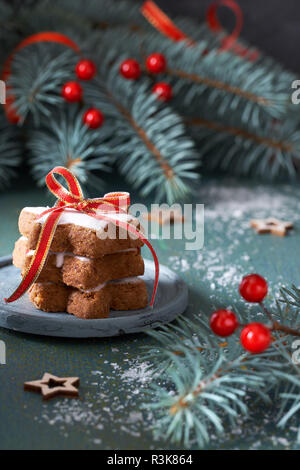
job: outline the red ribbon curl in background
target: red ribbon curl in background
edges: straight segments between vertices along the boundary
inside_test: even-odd
[[[235,15],[236,19],[236,24],[233,32],[222,39],[222,45],[219,50],[221,52],[231,49],[234,53],[251,61],[255,61],[259,55],[259,51],[249,51],[249,49],[237,43],[239,37],[243,26],[243,14],[239,5],[233,0],[217,0],[207,9],[206,19],[208,26],[213,32],[218,33],[222,32],[224,30],[218,19],[217,13],[220,6],[228,7]],[[151,0],[147,0],[141,7],[141,12],[145,17],[156,29],[169,38],[176,42],[185,40],[190,46],[195,45],[195,42],[179,29],[169,17]]]
[[[47,219],[44,224],[40,234],[36,249],[29,266],[17,290],[4,302],[9,303],[15,302],[29,289],[39,276],[45,264],[60,217],[65,210],[72,209],[81,213],[84,213],[98,220],[102,220],[113,223],[138,237],[147,245],[151,252],[154,259],[155,267],[155,280],[152,298],[150,304],[151,308],[155,300],[158,285],[159,275],[159,264],[157,256],[152,246],[145,236],[132,225],[114,218],[112,213],[126,213],[130,204],[130,195],[127,193],[109,193],[102,198],[94,199],[84,199],[80,185],[76,177],[67,169],[63,167],[55,167],[46,177],[46,183],[49,189],[58,199],[57,205],[41,214],[39,218],[49,214]],[[65,189],[55,178],[54,174],[58,174],[64,177],[68,185],[69,190]],[[103,213],[110,213],[110,217]]]
[[[209,28],[216,33],[224,31],[218,19],[217,13],[220,6],[226,6],[235,14],[236,20],[236,24],[234,30],[231,35],[225,36],[222,40],[222,45],[219,52],[231,49],[234,53],[251,61],[255,61],[260,53],[256,50],[252,51],[236,42],[241,32],[243,24],[243,14],[241,9],[237,3],[233,0],[217,0],[207,10],[206,18]],[[184,40],[191,46],[195,45],[195,42],[176,26],[172,20],[151,0],[146,0],[141,8],[141,12],[154,27],[163,34],[176,42]],[[5,62],[1,78],[6,84],[11,74],[11,68],[14,57],[20,50],[30,45],[42,42],[49,42],[61,44],[72,49],[80,55],[80,50],[76,43],[66,36],[60,33],[47,31],[35,34],[22,41],[13,51]],[[15,100],[13,95],[10,91],[11,87],[7,86],[8,95],[4,107],[5,113],[9,122],[13,124],[18,124],[21,120],[21,116],[19,116],[14,105]]]
[[[152,25],[163,34],[176,42],[182,40],[191,41],[189,37],[177,27],[167,15],[152,1],[146,1],[141,8],[141,12]]]

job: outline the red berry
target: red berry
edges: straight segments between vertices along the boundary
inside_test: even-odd
[[[149,72],[156,73],[161,73],[165,71],[166,69],[167,64],[166,59],[164,55],[160,53],[154,53],[150,55],[149,55],[146,61],[146,66]]]
[[[89,128],[93,129],[97,129],[102,126],[102,125],[104,121],[104,117],[102,113],[98,109],[92,108],[88,110],[87,110],[83,117],[83,121]]]
[[[260,323],[251,323],[244,328],[241,333],[240,339],[243,346],[246,350],[254,354],[258,354],[263,352],[270,346],[272,338],[270,330],[264,325]]]
[[[167,83],[163,82],[158,82],[160,83],[155,84],[152,89],[152,92],[157,94],[158,98],[159,99],[166,102],[170,100],[173,96],[173,91],[171,86]]]
[[[140,77],[141,73],[141,71],[139,63],[134,59],[128,59],[123,61],[120,67],[120,72],[123,76],[124,78],[129,79],[136,80]]]
[[[234,333],[238,326],[238,321],[236,315],[232,311],[226,310],[220,310],[213,313],[210,320],[210,326],[213,332],[217,335],[222,337],[226,337],[230,336]]]
[[[94,62],[90,60],[84,59],[80,61],[79,61],[76,67],[76,74],[79,79],[84,80],[91,80],[96,74],[97,70]]]
[[[73,81],[66,83],[63,87],[62,91],[62,95],[65,100],[69,102],[76,102],[81,101],[83,93],[82,87],[81,86],[78,82]]]
[[[251,303],[259,303],[264,299],[267,294],[268,290],[268,285],[265,279],[259,275],[255,274],[251,274],[243,278],[239,288],[241,296],[247,301]]]

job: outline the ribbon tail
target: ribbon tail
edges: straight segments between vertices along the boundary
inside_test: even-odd
[[[38,278],[43,268],[46,261],[47,257],[55,232],[60,216],[63,211],[63,208],[59,211],[52,212],[49,217],[45,223],[40,234],[36,250],[31,262],[24,276],[22,281],[18,287],[12,295],[8,299],[4,299],[6,303],[10,303],[14,302],[24,295],[26,292]]]
[[[120,226],[137,236],[145,243],[151,252],[152,255],[154,260],[155,268],[155,280],[152,297],[151,299],[150,306],[153,307],[155,300],[158,287],[159,275],[159,262],[155,251],[151,244],[145,236],[140,232],[132,225],[125,223],[116,220],[115,223]]]
[[[156,271],[155,278],[155,282],[152,297],[150,304],[151,307],[153,307],[155,300],[157,292],[158,287],[159,275],[159,262],[156,254],[152,246],[149,241],[145,238],[143,242],[147,245],[151,252],[154,260],[155,266],[155,273]]]
[[[143,241],[150,250],[154,260],[155,268],[155,280],[152,297],[151,299],[150,306],[153,307],[157,293],[159,277],[159,262],[155,251],[148,239],[132,225],[128,223],[113,219],[104,215],[96,214],[92,212],[89,212],[89,215],[99,220],[105,220],[109,222],[112,222],[128,231],[132,233]]]

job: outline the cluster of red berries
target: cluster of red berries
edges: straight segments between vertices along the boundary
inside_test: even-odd
[[[167,68],[167,63],[166,59],[164,55],[160,53],[153,53],[147,57],[145,64],[146,69],[149,73],[154,74],[159,74],[165,72]],[[139,63],[134,59],[130,58],[123,61],[120,66],[120,72],[122,76],[126,79],[131,80],[138,80],[142,73],[142,69]],[[168,83],[164,82],[160,82],[153,85],[152,92],[156,94],[159,99],[166,102],[172,99],[173,94],[172,87]]]
[[[63,86],[62,93],[63,98],[67,101],[71,103],[78,102],[82,101],[83,95],[83,89],[81,85],[78,81],[70,81]],[[95,76],[97,72],[96,66],[93,61],[87,59],[83,59],[78,62],[75,71],[77,76],[79,80],[86,81],[92,80]],[[90,108],[85,112],[83,117],[83,121],[89,128],[93,129],[97,129],[102,126],[104,120],[104,116],[101,111],[95,108]]]
[[[245,326],[241,331],[240,338],[242,346],[248,351],[254,354],[262,353],[264,351],[270,346],[272,340],[271,331],[263,324],[255,322]],[[247,301],[251,303],[261,303],[267,294],[268,290],[268,284],[264,278],[256,274],[252,274],[243,278],[239,288],[241,296]],[[235,332],[240,325],[236,316],[232,311],[226,310],[220,310],[212,314],[210,321],[210,327],[215,334],[222,337],[228,337],[235,333]]]

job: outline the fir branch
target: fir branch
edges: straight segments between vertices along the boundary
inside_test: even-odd
[[[227,426],[234,426],[241,415],[249,416],[250,410],[246,397],[249,393],[277,408],[277,425],[283,428],[299,412],[300,380],[300,365],[293,363],[290,353],[292,342],[289,331],[273,330],[275,338],[270,348],[265,353],[253,356],[245,352],[234,336],[228,339],[226,348],[220,352],[219,340],[213,335],[205,321],[198,318],[192,321],[180,317],[179,322],[149,333],[157,342],[158,346],[148,348],[145,358],[152,364],[153,378],[154,382],[150,389],[150,402],[144,406],[154,410],[156,419],[154,430],[159,438],[171,439],[175,443],[183,442],[185,446],[190,448],[192,441],[196,439],[197,445],[202,448],[209,443],[212,429],[222,434]],[[298,315],[300,303],[300,290],[293,290],[291,304],[289,298],[289,291],[283,290],[285,309],[276,301],[276,309],[271,315],[265,310],[267,318],[275,323],[286,324],[287,330],[295,326],[295,320]],[[245,319],[242,313],[240,320],[241,325]],[[274,392],[277,397],[276,407],[274,403]],[[300,429],[296,439],[300,437]],[[297,310],[293,303],[297,303]]]
[[[292,143],[281,140],[274,140],[268,137],[264,137],[247,131],[241,128],[228,126],[215,122],[198,118],[187,118],[185,121],[188,126],[204,127],[205,128],[220,133],[231,135],[235,137],[242,137],[243,139],[251,141],[260,145],[283,151],[292,152],[294,149]]]
[[[284,303],[285,304],[287,309],[289,309],[292,307],[296,307],[300,310],[300,289],[298,288],[294,285],[293,284],[291,289],[283,288],[280,290],[282,298],[281,296],[280,302]]]
[[[276,67],[267,60],[256,63],[249,62],[229,52],[221,53],[213,46],[214,42],[209,38],[203,40],[193,47],[188,47],[183,43],[173,43],[169,40],[153,34],[143,39],[144,54],[147,55],[155,50],[164,54],[168,62],[167,76],[169,76],[181,103],[181,108],[187,110],[192,104],[200,112],[201,107],[199,100],[204,97],[207,105],[213,106],[221,117],[227,108],[238,113],[242,123],[261,121],[271,116],[278,119],[284,115],[290,104],[290,88],[293,75],[289,73],[278,76]]]
[[[21,160],[21,156],[22,148],[19,133],[17,129],[9,124],[1,106],[0,113],[0,190],[2,190],[8,186],[11,179],[13,177],[16,175],[16,170]]]
[[[205,163],[209,169],[222,168],[236,173],[265,175],[270,178],[285,176],[294,177],[298,171],[299,161],[299,132],[297,128],[298,119],[290,103],[289,89],[294,76],[271,59],[261,54],[260,59],[253,64],[231,54],[219,54],[216,49],[216,39],[208,38],[195,48],[188,48],[183,44],[175,44],[155,33],[144,35],[133,33],[129,34],[120,29],[118,33],[108,32],[101,37],[107,48],[119,34],[125,39],[118,44],[118,51],[124,52],[144,63],[147,54],[156,50],[165,54],[168,61],[174,67],[169,67],[169,78],[174,88],[174,98],[171,105],[184,116],[192,129],[191,135],[199,144],[199,149],[205,158]],[[277,111],[269,113],[264,103],[273,103]],[[209,75],[196,75],[191,72],[196,67]],[[197,80],[194,85],[188,85],[184,77]],[[180,73],[183,77],[175,76],[174,70],[178,70],[178,65],[182,64]],[[273,116],[285,118],[282,122],[274,121]],[[212,77],[220,72],[221,81]],[[251,87],[257,90],[257,95],[251,91]],[[189,59],[183,59],[187,53]],[[232,81],[231,70],[234,76]]]
[[[85,96],[86,102],[101,109],[114,126],[119,128],[119,133],[111,136],[110,148],[114,150],[117,162],[121,171],[135,187],[142,188],[142,194],[148,194],[157,187],[157,198],[167,198],[169,202],[183,197],[190,192],[191,185],[186,183],[197,178],[195,170],[199,165],[196,160],[191,139],[186,135],[179,116],[158,102],[144,83],[136,85],[126,83],[119,75],[117,63],[111,68],[111,52],[106,60],[107,66],[105,71],[105,59],[101,48],[101,61],[98,68],[103,72],[92,85],[87,86]],[[13,65],[13,74],[10,81],[15,98],[15,105],[23,121],[33,116],[35,126],[40,125],[43,116],[50,118],[55,108],[64,104],[60,94],[62,84],[72,78],[77,56],[71,51],[60,52],[61,48],[55,45],[37,45],[23,50],[16,58]],[[36,174],[40,174],[39,168]]]
[[[37,44],[23,49],[15,58],[13,62],[12,73],[9,83],[13,90],[14,104],[24,124],[29,115],[34,118],[35,124],[39,124],[41,117],[44,116],[50,117],[51,113],[57,106],[61,106],[63,102],[61,95],[61,89],[64,83],[72,78],[76,62],[78,58],[74,52],[55,44]]]
[[[224,95],[232,95],[232,99],[236,97],[234,105],[237,109],[241,97],[245,102],[244,106],[248,103],[259,106],[260,111],[264,111],[268,114],[279,116],[289,102],[289,98],[286,87],[281,84],[281,94],[271,67],[264,67],[263,64],[257,65],[236,56],[229,52],[220,54],[216,48],[216,39],[210,35],[194,47],[187,47],[185,43],[175,43],[155,32],[142,34],[126,31],[122,27],[116,32],[107,32],[101,39],[108,44],[113,42],[116,35],[126,35],[126,41],[118,43],[118,50],[122,53],[126,51],[128,55],[135,57],[143,63],[148,54],[156,50],[164,54],[167,58],[168,66],[166,73],[175,85],[176,91],[185,102],[187,107],[198,95],[200,96],[206,91],[214,92],[214,97],[206,97],[217,102],[220,96]],[[187,85],[189,88],[188,96],[184,97]],[[224,80],[224,70],[226,70],[226,80]],[[287,85],[287,76],[283,83]],[[196,84],[192,88],[190,82]],[[223,95],[218,96],[219,91]],[[251,79],[255,75],[255,80]]]
[[[103,111],[105,115],[114,120],[115,126],[118,131],[114,135],[110,144],[115,154],[117,163],[121,172],[133,186],[141,190],[141,194],[146,195],[155,190],[157,199],[162,199],[166,197],[169,202],[185,197],[191,190],[190,182],[197,179],[196,169],[199,165],[193,147],[193,143],[186,134],[184,127],[178,115],[169,108],[160,103],[150,91],[150,83],[146,80],[136,83],[126,81],[119,73],[119,68],[122,58],[117,56],[115,51],[109,51],[104,57],[104,51],[100,49],[99,70],[101,66],[101,76],[86,87],[86,99]]]
[[[203,108],[206,114],[209,110],[214,110],[214,119],[223,123],[227,123],[227,114],[234,115],[237,122],[247,127],[250,125],[257,130],[261,125],[265,126],[273,119],[288,118],[296,120],[290,104],[290,87],[295,75],[281,69],[280,65],[262,55],[259,61],[252,63],[229,52],[219,53],[216,44],[216,40],[209,35],[194,47],[187,47],[185,43],[174,43],[155,32],[146,34],[134,33],[128,34],[121,29],[117,32],[108,32],[102,36],[102,41],[108,46],[116,41],[116,37],[122,35],[124,41],[119,42],[117,46],[119,53],[127,52],[127,56],[133,56],[143,64],[146,57],[155,50],[164,54],[167,58],[168,68],[166,74],[160,74],[159,79],[167,79],[172,85],[174,89],[174,98],[171,105],[184,116],[191,115],[196,118],[202,118]]]
[[[271,331],[285,333],[286,335],[290,335],[298,337],[300,337],[300,329],[293,328],[285,325],[280,324],[273,316],[270,311],[269,311],[261,301],[260,305],[262,309],[270,321],[271,323],[271,328],[270,326]]]
[[[219,434],[223,432],[227,421],[233,425],[241,414],[248,416],[248,408],[245,402],[246,390],[250,390],[263,393],[264,380],[252,368],[254,359],[246,354],[232,355],[232,359],[228,359],[220,350],[216,339],[210,338],[210,346],[207,345],[207,332],[199,320],[193,325],[189,322],[186,326],[181,319],[180,337],[176,332],[169,331],[169,338],[172,342],[172,348],[181,351],[182,355],[175,354],[165,346],[160,350],[159,360],[170,360],[170,365],[164,374],[166,386],[154,384],[150,391],[151,403],[145,406],[156,411],[157,419],[155,425],[155,432],[158,437],[168,439],[175,443],[183,442],[186,447],[190,447],[192,441],[195,437],[199,447],[203,447],[209,442],[212,428]],[[206,354],[197,348],[192,349],[190,344],[186,345],[186,340],[193,342],[190,327],[193,331],[193,336],[197,336],[200,345],[206,344]],[[165,343],[165,335],[162,336],[160,331],[155,331],[150,334],[161,343]],[[213,354],[210,358],[207,354],[211,348]]]
[[[119,132],[112,137],[110,144],[121,172],[134,187],[143,188],[143,194],[147,194],[157,187],[159,199],[166,197],[171,201],[185,196],[190,190],[190,183],[195,179],[198,165],[191,135],[199,148],[199,152],[209,169],[216,168],[238,173],[265,175],[272,177],[286,175],[295,176],[299,166],[300,137],[297,113],[290,105],[290,85],[295,76],[262,53],[256,62],[252,63],[229,52],[220,54],[218,50],[223,33],[219,35],[212,34],[205,25],[200,26],[189,19],[176,19],[177,24],[199,43],[194,47],[188,47],[183,43],[174,43],[155,31],[140,14],[139,6],[126,1],[94,0],[90,2],[52,1],[44,0],[33,7],[23,6],[14,19],[16,32],[24,37],[41,29],[57,30],[68,35],[77,42],[84,55],[96,59],[101,76],[87,100],[89,104],[100,108]],[[65,51],[58,45],[43,44],[27,48],[19,53],[14,60],[11,81],[18,111],[30,129],[33,117],[35,126],[46,116],[50,119],[55,108],[66,106],[60,95],[63,82],[74,78],[73,72],[77,57],[72,51]],[[168,71],[157,79],[167,79],[174,87],[174,98],[170,104],[173,110],[150,99],[150,85],[153,79],[145,73],[138,83],[126,83],[118,74],[118,65],[123,57],[134,56],[143,64],[145,57],[153,51],[165,53],[168,63]],[[181,118],[176,113],[182,114],[189,124],[190,136],[186,132]],[[102,33],[101,27],[109,25]]]
[[[82,118],[82,114],[77,105],[71,105],[67,110],[56,113],[52,118],[50,124],[43,119],[41,127],[37,130],[28,131],[28,141],[27,146],[31,154],[30,163],[32,167],[32,173],[39,185],[45,185],[45,177],[48,172],[56,166],[62,166],[66,167],[72,171],[84,185],[90,185],[95,186],[99,191],[99,186],[104,184],[102,179],[96,176],[97,172],[108,171],[110,160],[110,151],[106,144],[111,134],[111,129],[109,123],[103,126],[99,132],[92,131],[83,124]]]
[[[248,101],[261,105],[265,107],[269,107],[274,104],[271,100],[262,96],[257,95],[249,91],[217,79],[210,78],[210,77],[194,73],[190,73],[182,69],[173,68],[175,69],[168,68],[166,71],[167,74],[171,76],[175,76],[181,79],[200,84],[201,85],[218,90],[243,98]]]
[[[300,131],[295,120],[289,119],[284,122],[267,121],[265,124],[252,126],[250,123],[246,126],[238,122],[238,116],[229,112],[224,116],[224,122],[212,111],[207,109],[202,118],[187,116],[185,121],[190,130],[192,136],[197,142],[206,166],[209,170],[218,169],[238,174],[257,175],[270,179],[287,175],[291,178],[295,177],[299,170],[300,156]]]

